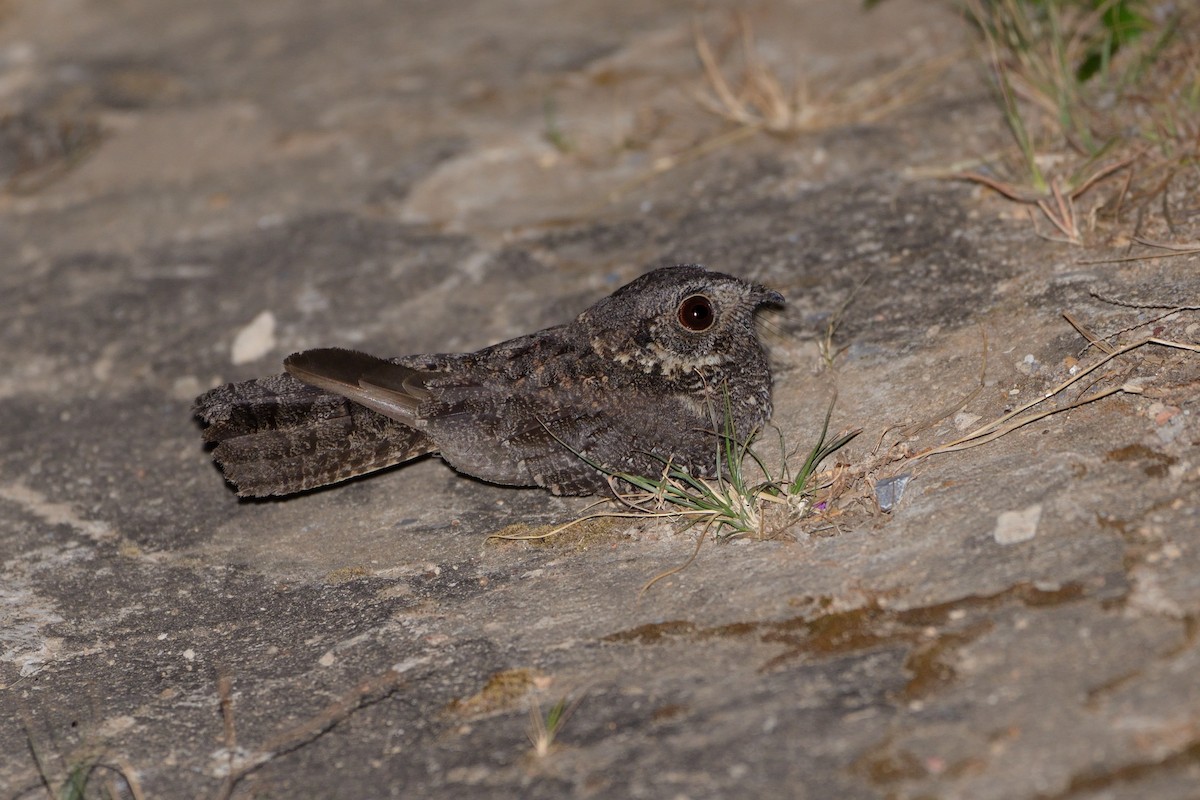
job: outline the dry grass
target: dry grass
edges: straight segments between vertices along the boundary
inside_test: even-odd
[[[1142,336],[1123,344],[1110,343],[1093,332],[1070,313],[1064,313],[1064,318],[1088,341],[1088,348],[1096,347],[1103,355],[1089,366],[1075,369],[1070,377],[1035,398],[949,442],[932,447],[913,455],[912,460],[968,449],[990,442],[1032,423],[1097,401],[1118,394],[1141,395],[1145,390],[1142,384],[1122,379],[1097,389],[1104,378],[1085,380],[1126,354],[1148,347],[1159,347],[1200,353],[1200,344],[1162,338],[1154,335]],[[1063,401],[1068,389],[1078,385],[1084,387],[1074,399]],[[1158,318],[1186,310],[1197,310],[1192,306],[1172,307]],[[1135,327],[1141,327],[1152,323],[1144,320]],[[1132,327],[1118,332],[1126,333]],[[1128,371],[1119,374],[1128,376]]]
[[[490,535],[488,540],[525,542],[535,547],[551,547],[576,551],[588,550],[594,547],[608,546],[624,538],[625,534],[613,518],[599,515],[591,515],[567,525],[548,525],[534,526],[523,523],[514,523]]]
[[[1182,180],[1193,186],[1200,184],[1200,9],[1188,5],[1173,18],[1153,20],[1147,3],[1120,4],[1121,11],[1129,7],[1133,22],[1116,23],[1117,0],[1096,5],[1070,0],[965,0],[963,4],[978,34],[995,93],[1016,148],[1016,154],[990,160],[979,168],[952,172],[955,177],[980,183],[1027,207],[1037,229],[1039,218],[1051,227],[1045,237],[1079,246],[1106,220],[1121,221],[1131,216],[1138,233],[1153,202],[1168,229],[1175,225],[1171,201],[1173,183]]]
[[[892,71],[843,86],[825,85],[815,89],[809,79],[786,80],[762,58],[749,15],[735,14],[724,40],[739,49],[740,70],[726,65],[729,47],[713,44],[696,23],[693,27],[693,44],[701,72],[701,85],[691,90],[692,97],[704,109],[732,126],[679,152],[657,158],[647,171],[610,192],[605,202],[615,202],[629,192],[682,165],[704,157],[762,133],[778,136],[789,136],[875,122],[916,100],[950,64],[962,57],[957,53],[931,60],[902,65]]]
[[[790,87],[761,57],[750,19],[745,13],[735,15],[734,26],[740,47],[741,71],[735,76],[729,75],[712,44],[696,24],[694,31],[694,46],[705,78],[705,88],[694,93],[697,102],[713,114],[742,128],[779,135],[791,135],[877,121],[912,102],[938,74],[957,56],[903,66],[886,74],[872,77],[843,87],[825,87],[815,91],[808,79],[800,78]]]

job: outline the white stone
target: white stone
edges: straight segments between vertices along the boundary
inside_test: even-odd
[[[1036,534],[1043,506],[1039,503],[1030,506],[1022,510],[1002,512],[998,517],[993,535],[996,542],[1003,545],[1015,544],[1033,539]]]
[[[263,310],[252,321],[238,332],[234,339],[231,350],[231,360],[234,365],[246,364],[257,360],[269,353],[276,345],[275,331],[276,321],[272,311]]]

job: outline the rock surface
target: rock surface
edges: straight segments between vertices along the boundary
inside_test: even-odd
[[[1023,214],[968,185],[914,177],[1007,145],[998,113],[970,59],[960,57],[888,116],[780,138],[738,130],[701,109],[691,7],[602,2],[391,2],[6,0],[0,9],[0,511],[0,773],[5,796],[38,797],[43,789],[95,756],[129,773],[147,797],[489,797],[1192,798],[1200,781],[1200,476],[1196,353],[1144,348],[1115,362],[1103,385],[1132,381],[1143,387],[1031,424],[979,448],[912,461],[882,457],[894,443],[916,453],[1037,397],[1097,356],[1059,314],[1063,310],[1105,334],[1160,313],[1107,304],[1090,293],[1195,307],[1200,293],[1196,256],[1099,264],[1124,249],[1082,250],[1039,238]],[[696,261],[769,284],[791,299],[787,312],[767,320],[779,426],[794,446],[811,441],[836,390],[833,427],[866,429],[839,457],[870,472],[860,497],[829,525],[802,525],[771,541],[703,542],[693,564],[640,592],[648,580],[688,560],[699,532],[654,519],[597,521],[537,544],[487,539],[578,518],[586,503],[475,483],[430,460],[283,502],[238,502],[209,462],[190,414],[191,398],[214,384],[273,372],[287,353],[319,345],[353,346],[382,354],[471,349],[562,321],[652,265]],[[953,51],[968,41],[957,19],[937,4],[891,0],[869,13],[841,0],[815,0],[798,8],[768,5],[752,16],[765,58],[810,75],[814,93]],[[548,755],[533,754],[529,708],[545,712],[564,697],[575,706]],[[869,480],[909,472],[914,478],[891,514],[871,506]],[[1179,238],[1200,236],[1194,172],[1176,220]],[[719,3],[696,20],[715,43],[735,29]],[[1198,315],[1184,311],[1153,324],[1180,340]],[[835,320],[833,369],[819,346]]]

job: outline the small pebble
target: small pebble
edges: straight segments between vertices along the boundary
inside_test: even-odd
[[[885,512],[891,512],[900,501],[908,482],[911,478],[911,474],[903,474],[882,479],[875,484],[875,494],[881,510]]]
[[[268,310],[263,310],[252,321],[238,332],[234,339],[231,350],[231,359],[234,366],[253,362],[268,354],[276,345],[275,331],[276,323],[274,315]]]
[[[1003,512],[998,516],[993,535],[996,542],[1002,545],[1014,544],[1030,540],[1035,537],[1043,506],[1039,503],[1018,511],[1009,511]]]

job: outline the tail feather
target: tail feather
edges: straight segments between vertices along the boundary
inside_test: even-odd
[[[218,387],[197,398],[195,413],[205,424],[204,439],[217,443],[212,455],[241,496],[259,497],[290,494],[334,483],[399,463],[436,450],[427,435],[335,394],[316,389],[285,374]]]

